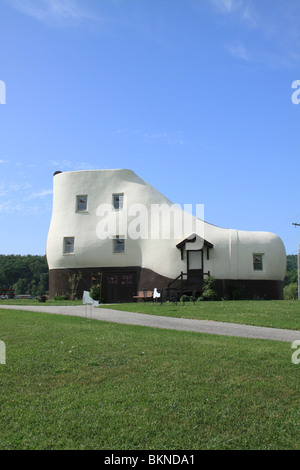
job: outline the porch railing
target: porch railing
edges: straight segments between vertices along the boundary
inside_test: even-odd
[[[177,278],[176,278],[170,282],[168,284],[168,288],[170,288],[174,283],[180,279],[180,284],[182,290],[183,287],[183,281],[184,281],[183,277],[188,275],[186,274],[188,273],[185,273],[181,271],[181,272]]]

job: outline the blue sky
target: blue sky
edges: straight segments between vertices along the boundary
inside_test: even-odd
[[[205,221],[226,228],[275,232],[282,238],[288,254],[296,254],[300,236],[300,227],[296,230],[291,223],[300,222],[299,179],[299,150],[300,106],[292,103],[292,83],[300,78],[300,1],[294,0],[0,0],[0,38],[1,46],[0,79],[5,85],[5,104],[0,104],[0,254],[44,254],[52,207],[53,172],[91,169],[130,168],[174,202],[180,204],[205,204]]]

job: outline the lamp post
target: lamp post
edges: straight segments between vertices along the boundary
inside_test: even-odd
[[[298,245],[298,256],[297,269],[298,277],[297,275],[298,281],[298,300],[300,300],[300,282],[299,273],[300,257],[300,245]],[[293,223],[293,224],[295,227],[300,226],[300,224],[298,223]]]

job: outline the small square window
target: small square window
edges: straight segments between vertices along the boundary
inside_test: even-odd
[[[79,212],[83,212],[87,211],[87,195],[79,195],[77,196],[76,197],[76,211]]]
[[[122,210],[123,208],[124,198],[124,194],[113,194],[113,208],[116,210]]]
[[[132,285],[133,283],[133,275],[131,274],[123,274],[122,277],[122,285]]]
[[[63,250],[63,254],[74,254],[74,241],[75,241],[74,237],[65,237],[64,239]]]
[[[253,267],[254,271],[263,271],[263,255],[261,254],[254,254],[253,257]]]
[[[125,251],[125,239],[118,236],[114,239],[113,240],[113,249],[114,253],[124,253]]]
[[[107,277],[107,281],[109,285],[117,285],[118,283],[118,275],[110,275]]]

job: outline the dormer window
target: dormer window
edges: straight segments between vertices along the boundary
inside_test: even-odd
[[[124,194],[113,194],[113,208],[116,210],[121,210],[123,209],[124,199]]]
[[[76,212],[86,212],[87,210],[87,195],[77,195],[76,198]]]

